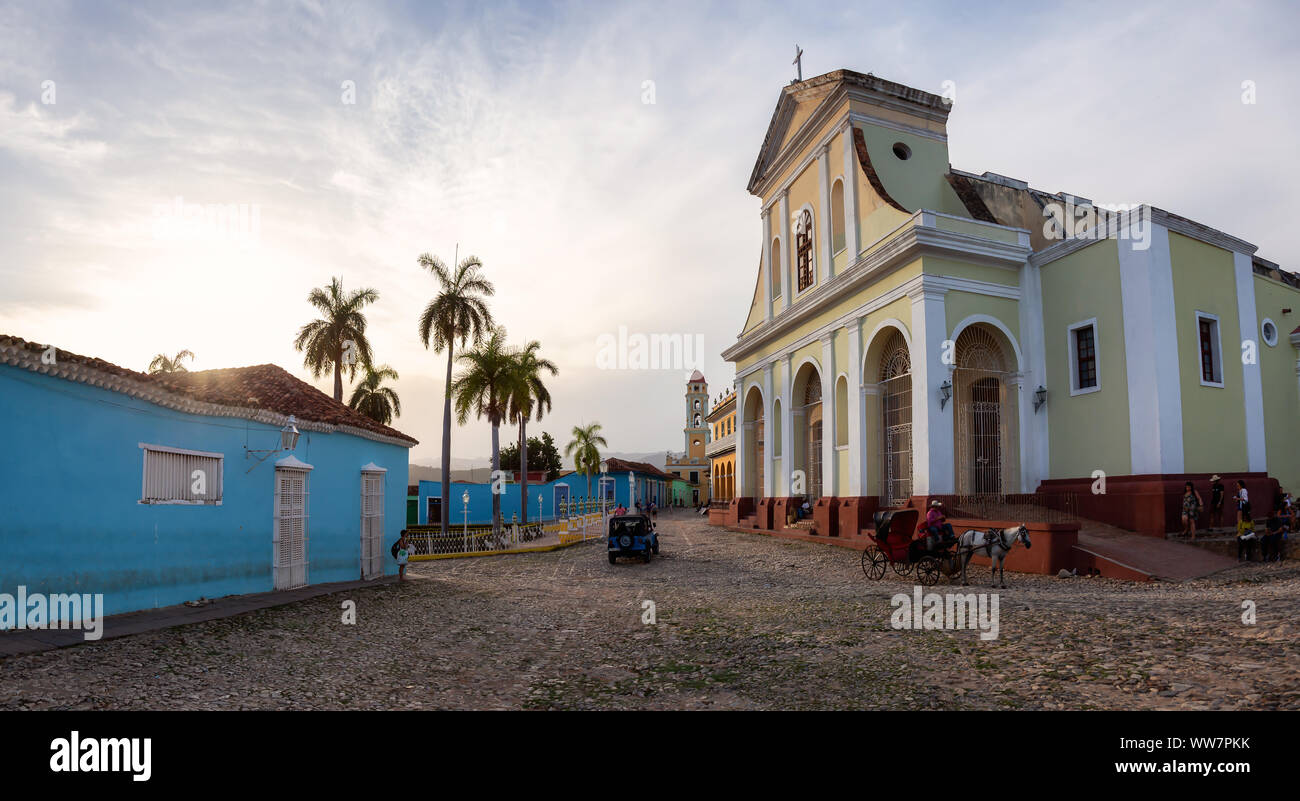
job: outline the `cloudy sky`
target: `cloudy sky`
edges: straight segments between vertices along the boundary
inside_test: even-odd
[[[1300,54],[1293,42],[1300,11],[1285,3],[1231,7],[1118,3],[1004,5],[842,2],[830,3],[288,3],[219,4],[7,2],[0,2],[0,331],[143,370],[155,352],[192,349],[193,370],[274,362],[308,379],[291,339],[313,315],[306,293],[339,274],[347,287],[373,286],[381,298],[368,312],[377,359],[397,368],[404,413],[394,425],[421,440],[412,460],[438,459],[444,360],[419,344],[415,320],[437,288],[415,263],[419,253],[478,255],[498,289],[492,310],[514,340],[537,339],[562,372],[551,383],[555,409],[542,425],[564,443],[573,424],[601,421],[615,451],[681,449],[685,372],[599,370],[598,339],[619,330],[702,337],[714,395],[734,377],[718,353],[735,339],[749,307],[759,253],[759,202],[744,189],[780,88],[791,79],[794,43],[803,47],[805,77],[847,66],[935,92],[956,85],[949,126],[951,162],[958,170],[993,171],[1109,203],[1149,202],[1252,241],[1264,257],[1298,269],[1297,142]],[[181,225],[167,213],[179,197],[187,204],[245,204],[258,209],[256,236]],[[485,424],[460,429],[452,449],[459,458],[485,457],[490,445]],[[1254,81],[1256,103],[1242,103],[1243,81]]]

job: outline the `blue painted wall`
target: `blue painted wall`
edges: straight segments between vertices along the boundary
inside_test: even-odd
[[[469,492],[468,525],[487,525],[491,523],[491,485],[486,483],[452,482],[450,486],[451,502],[450,522],[455,526],[466,522],[463,493]],[[613,506],[621,503],[630,508],[634,499],[640,498],[643,503],[652,500],[660,506],[665,506],[670,496],[670,482],[659,477],[637,472],[633,473],[634,486],[630,484],[628,472],[608,475],[615,480]],[[587,479],[580,473],[571,473],[552,482],[529,484],[529,503],[528,512],[530,522],[537,520],[539,491],[544,497],[542,520],[554,519],[554,485],[568,485],[571,498],[578,501],[588,496]],[[419,520],[421,525],[428,525],[428,499],[441,497],[441,482],[422,480],[419,484]],[[503,521],[509,523],[514,515],[519,514],[520,485],[507,482],[502,498],[501,507]],[[599,500],[599,474],[591,477],[591,494]]]
[[[240,419],[185,414],[102,389],[0,364],[0,439],[6,452],[0,460],[0,592],[14,593],[20,583],[34,593],[103,593],[107,614],[171,605],[194,599],[273,590],[272,545],[275,461],[289,453],[274,454],[256,467],[243,450],[278,448],[279,428]],[[326,434],[303,431],[293,456],[314,466],[309,478],[308,579],[311,585],[360,578],[360,467],[371,462],[386,468],[384,522],[385,573],[396,572],[387,548],[404,525],[409,449],[341,433]],[[139,443],[224,453],[222,505],[140,505],[144,459]]]

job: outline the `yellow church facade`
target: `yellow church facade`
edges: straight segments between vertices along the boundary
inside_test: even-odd
[[[1300,484],[1300,313],[1300,282],[1241,239],[1150,206],[1104,209],[1076,196],[1033,190],[1024,182],[989,173],[973,175],[949,167],[946,122],[951,107],[944,97],[842,69],[783,88],[747,188],[760,199],[761,252],[750,306],[739,339],[722,353],[736,370],[733,524],[779,529],[798,498],[815,502],[820,533],[864,523],[871,511],[940,497],[993,496],[1065,491],[1094,495],[1098,476],[1109,479],[1099,497],[1083,498],[1085,514],[1153,534],[1173,529],[1183,479],[1206,480],[1211,473],[1246,480],[1262,499]]]

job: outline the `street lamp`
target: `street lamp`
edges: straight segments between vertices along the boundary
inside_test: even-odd
[[[538,513],[538,517],[539,523],[543,522],[544,518],[543,507],[543,501],[544,497],[543,493],[539,492],[538,496],[539,508]]]
[[[1040,407],[1046,403],[1047,395],[1047,389],[1041,385],[1035,390],[1034,410],[1036,414]]]
[[[946,403],[950,400],[952,393],[952,384],[950,380],[945,380],[943,384],[939,387],[941,410],[945,407]]]
[[[270,455],[284,451],[292,451],[296,449],[300,434],[296,426],[296,419],[295,415],[290,415],[286,424],[280,431],[280,447],[276,449],[250,449],[245,446],[246,458],[251,458],[253,454],[264,454],[247,472],[249,472],[267,459]]]
[[[464,507],[464,524],[463,547],[463,552],[468,552],[468,506],[470,498],[468,491],[466,489],[462,495],[462,499]]]

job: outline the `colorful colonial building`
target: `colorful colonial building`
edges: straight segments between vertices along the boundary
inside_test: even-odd
[[[734,390],[730,390],[719,397],[707,416],[706,421],[710,429],[710,438],[706,446],[706,455],[709,459],[713,502],[728,502],[735,497],[735,450],[736,394]]]
[[[707,504],[710,500],[710,467],[706,449],[709,439],[709,426],[705,419],[707,413],[708,393],[707,381],[699,370],[695,370],[687,381],[685,400],[684,450],[681,454],[667,453],[665,463],[665,470],[687,482],[689,490],[685,505]]]
[[[1038,191],[1013,178],[952,170],[948,160],[945,98],[865,74],[840,70],[783,87],[747,188],[761,200],[761,250],[751,304],[738,340],[722,354],[736,369],[735,495],[730,518],[778,519],[795,497],[812,497],[823,516],[853,506],[861,513],[933,497],[1078,491],[1085,515],[1153,534],[1175,529],[1182,480],[1194,479],[1207,494],[1209,473],[1245,478],[1261,507],[1282,486],[1300,488],[1300,336],[1286,337],[1300,320],[1300,280],[1265,259],[1245,240],[1149,205],[1104,209],[1080,197]]]

